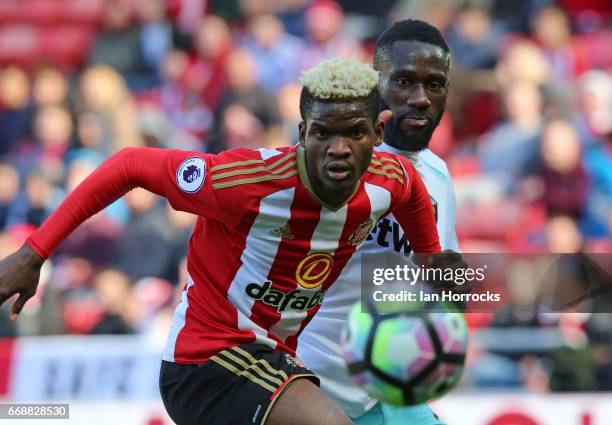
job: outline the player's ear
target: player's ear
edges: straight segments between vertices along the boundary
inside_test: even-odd
[[[305,146],[306,130],[306,123],[303,121],[302,120],[299,124],[299,142],[300,146],[304,147]]]
[[[373,145],[377,146],[381,144],[384,136],[385,128],[390,119],[392,115],[392,111],[388,110],[382,110],[379,114],[375,124],[375,129],[376,139]]]

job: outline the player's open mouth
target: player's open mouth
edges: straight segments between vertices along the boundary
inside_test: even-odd
[[[326,166],[326,171],[329,178],[333,180],[342,180],[348,177],[351,170],[351,168],[347,163],[336,161],[331,163]]]

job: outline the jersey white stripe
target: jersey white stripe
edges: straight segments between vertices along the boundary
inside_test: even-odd
[[[391,194],[388,190],[383,187],[365,182],[364,185],[367,194],[370,201],[371,207],[371,216],[375,224],[388,209],[389,209],[391,201]]]
[[[333,211],[326,208],[321,209],[319,221],[313,233],[309,254],[315,252],[325,252],[333,255],[338,247],[340,238],[342,234],[347,217],[348,209],[348,203],[337,211]],[[307,316],[308,311],[297,311],[289,310],[281,313],[280,320],[270,328],[270,332],[274,334],[285,343],[287,337],[295,335],[300,330],[302,323]],[[321,290],[318,287],[311,290],[306,289],[298,286],[299,289],[306,292],[313,292]]]
[[[261,283],[265,282],[277,254],[281,238],[270,234],[270,232],[286,225],[290,218],[291,206],[295,193],[295,188],[291,188],[276,192],[260,200],[259,213],[250,229],[241,258],[242,265],[238,270],[228,290],[228,299],[237,308],[238,329],[249,330],[255,333],[256,342],[260,342],[267,345],[275,347],[276,341],[268,337],[268,332],[250,320],[251,313],[255,300],[246,295],[246,285],[251,282]]]
[[[175,362],[174,355],[176,342],[179,332],[185,325],[185,318],[187,310],[189,306],[188,299],[188,291],[194,284],[193,280],[189,275],[188,279],[187,286],[182,292],[181,301],[175,310],[174,316],[167,340],[166,346],[162,358],[167,361],[171,362]]]
[[[274,149],[260,148],[256,150],[259,151],[261,156],[263,160],[266,160],[274,156],[278,155],[282,153],[281,151]]]

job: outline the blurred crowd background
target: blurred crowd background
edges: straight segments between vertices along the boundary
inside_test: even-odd
[[[392,21],[420,17],[438,27],[445,35],[453,55],[451,87],[446,114],[433,138],[431,149],[446,160],[454,180],[458,202],[457,230],[462,250],[469,252],[612,252],[612,53],[612,6],[609,0],[469,0],[342,0],[0,0],[0,259],[15,250],[81,180],[112,153],[125,146],[146,146],[214,152],[236,147],[287,146],[296,143],[299,118],[299,73],[326,58],[346,55],[370,62],[376,38]],[[68,334],[151,333],[164,340],[178,293],[184,284],[187,241],[195,219],[188,214],[172,211],[162,199],[137,189],[81,226],[45,265],[39,291],[15,324],[7,320],[7,305],[0,312],[0,336]],[[478,351],[471,356],[467,386],[527,388],[533,391],[564,390],[612,390],[612,318],[608,315],[539,315],[517,290],[514,309],[471,318],[473,329],[528,331],[517,339],[524,342],[523,349]],[[562,335],[557,344],[533,346],[544,334],[537,329]]]

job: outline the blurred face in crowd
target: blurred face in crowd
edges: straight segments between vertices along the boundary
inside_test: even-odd
[[[127,90],[120,74],[112,68],[102,65],[98,65],[90,68],[83,73],[80,79],[80,88],[87,107],[94,110],[103,110],[115,108],[120,102],[124,100],[127,94]]]
[[[66,147],[69,140],[73,129],[72,119],[68,111],[63,108],[54,106],[42,108],[37,114],[35,120],[35,133],[37,138],[41,144],[47,147]]]
[[[458,15],[458,29],[463,38],[472,44],[476,44],[481,42],[489,35],[491,27],[491,22],[490,17],[486,11],[477,7],[467,7]]]
[[[339,33],[342,28],[344,20],[343,13],[339,6],[335,2],[327,1],[320,1],[315,3],[305,14],[305,18],[307,30],[311,38],[318,43],[324,44],[333,39]]]
[[[0,204],[7,204],[13,201],[19,190],[20,183],[19,176],[15,168],[10,165],[6,164],[0,164]]]
[[[530,41],[521,40],[511,43],[502,53],[502,57],[496,67],[496,73],[499,84],[506,87],[518,81],[528,81],[537,84],[544,84],[549,77],[550,70],[545,58],[542,53],[536,45]]]
[[[395,41],[385,56],[377,65],[380,75],[380,91],[387,109],[392,111],[393,115],[385,130],[385,142],[401,150],[418,151],[427,148],[432,135],[443,115],[447,98],[449,81],[450,55],[438,46],[416,41]]]
[[[104,131],[101,119],[92,113],[86,113],[80,114],[77,120],[78,126],[78,137],[80,142],[83,147],[94,149],[100,148],[104,140]]]
[[[200,56],[206,59],[213,59],[219,55],[231,42],[231,35],[230,30],[226,22],[219,17],[213,15],[209,15],[204,18],[203,19],[198,27],[195,39],[195,46],[197,51]]]
[[[549,7],[541,10],[535,18],[533,25],[533,30],[537,39],[548,48],[555,49],[564,45],[571,37],[571,32],[568,20],[563,11],[555,7]]]
[[[139,17],[141,21],[146,22],[152,22],[159,21],[164,19],[166,14],[165,7],[165,0],[138,0],[136,4],[137,12]]]
[[[274,15],[262,15],[253,18],[251,23],[249,26],[253,38],[262,48],[272,48],[279,42],[284,32],[284,28],[282,22]]]
[[[27,177],[26,184],[26,194],[30,203],[34,207],[42,208],[46,207],[51,197],[53,188],[48,180],[38,173],[34,172]]]
[[[224,143],[228,149],[239,148],[248,148],[255,149],[260,146],[264,133],[264,128],[261,122],[253,113],[243,106],[238,104],[233,104],[226,109],[223,114]]]
[[[524,81],[517,82],[510,86],[505,95],[504,101],[506,108],[506,112],[509,119],[522,126],[529,127],[535,125],[539,125],[540,121],[543,101],[537,86],[529,82]]]
[[[374,121],[371,111],[365,102],[323,102],[315,101],[309,115],[299,126],[300,145],[306,150],[306,166],[309,179],[315,192],[324,202],[335,206],[347,200],[354,191],[359,180],[369,165],[372,155],[373,147],[381,143],[385,125],[379,120]]]
[[[542,156],[547,166],[553,170],[563,174],[571,173],[578,166],[581,156],[580,142],[574,128],[567,122],[559,120],[548,124],[544,130],[542,138],[541,147]]]
[[[241,92],[249,91],[256,86],[256,69],[254,60],[250,53],[243,49],[236,49],[230,56],[227,61],[226,68],[227,76],[229,84],[234,91]]]
[[[130,280],[126,275],[116,270],[108,269],[102,271],[94,277],[93,285],[103,307],[108,313],[120,315],[125,314],[128,304],[132,299],[132,289]]]
[[[0,72],[0,107],[5,107],[8,109],[21,109],[27,104],[30,91],[30,82],[28,76],[24,71],[16,67],[8,67]]]
[[[130,26],[132,18],[132,12],[130,3],[126,0],[111,0],[107,2],[103,17],[103,23],[105,27],[111,30],[120,30],[128,28]]]
[[[68,94],[68,82],[62,73],[55,69],[47,68],[38,73],[33,83],[33,98],[37,104],[45,106],[58,105],[64,102]]]

